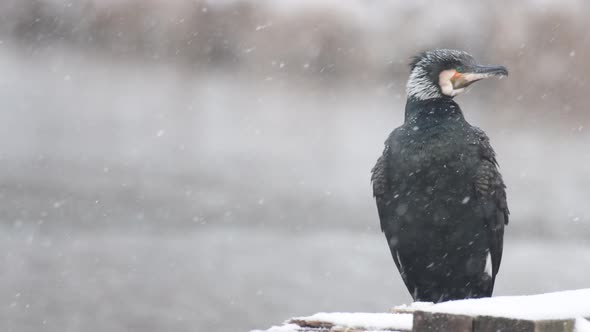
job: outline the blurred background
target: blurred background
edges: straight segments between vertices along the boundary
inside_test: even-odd
[[[507,187],[511,219],[495,295],[515,295],[590,287],[590,186],[589,111],[590,63],[589,4],[583,0],[547,1],[543,0],[476,2],[297,0],[0,0],[0,320],[3,331],[245,331],[277,324],[290,317],[322,311],[382,311],[411,300],[393,264],[379,225],[369,181],[370,171],[390,131],[402,123],[409,58],[420,51],[437,47],[469,50],[481,63],[506,65],[511,71],[508,79],[480,82],[458,99],[468,120],[486,131],[495,147]]]

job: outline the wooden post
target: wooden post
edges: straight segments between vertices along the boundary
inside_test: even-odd
[[[529,320],[487,316],[477,316],[473,317],[465,315],[426,312],[422,311],[415,311],[413,319],[413,332],[442,332],[446,331],[465,332],[574,332],[575,320],[571,319],[559,320]]]
[[[448,331],[461,332],[473,332],[473,318],[465,315],[455,315],[439,313],[435,313],[420,311],[415,311],[413,318],[413,332],[444,332]]]
[[[480,316],[475,319],[474,324],[474,332],[573,332],[574,330],[575,320],[571,319],[567,320],[527,320],[513,319],[500,317]]]

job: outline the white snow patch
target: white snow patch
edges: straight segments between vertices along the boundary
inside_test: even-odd
[[[292,319],[293,320],[324,322],[329,323],[335,326],[350,328],[358,328],[380,330],[412,330],[413,318],[412,314],[373,313],[318,313],[307,317],[297,317]]]
[[[569,319],[579,317],[590,317],[590,289],[583,289],[579,290],[566,291],[528,296],[510,296],[453,301],[437,304],[423,310],[425,311],[454,314],[458,314],[476,316],[480,315],[532,320],[547,319]]]
[[[412,313],[417,310],[423,310],[426,308],[433,306],[435,304],[432,302],[423,302],[417,301],[419,302],[414,302],[409,305],[404,304],[396,306],[393,308],[393,312],[396,313]]]
[[[295,324],[284,324],[286,325],[278,326],[274,326],[267,330],[252,330],[249,332],[296,332],[301,330],[299,326]]]
[[[586,319],[582,317],[578,317],[576,320],[575,325],[574,332],[590,332],[590,322]]]

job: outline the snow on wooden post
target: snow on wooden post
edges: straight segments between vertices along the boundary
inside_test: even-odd
[[[528,296],[512,296],[454,301],[442,303],[419,309],[414,312],[413,331],[418,332],[459,331],[488,332],[573,332],[576,328],[576,318],[583,317],[590,317],[590,288],[581,290],[560,292]]]
[[[299,317],[286,321],[284,325],[271,328],[266,332],[302,332],[379,331],[441,332],[445,331],[464,332],[590,332],[590,322],[585,318],[590,318],[590,289],[577,290],[528,296],[512,296],[452,301],[436,304],[416,303],[410,306],[395,307],[394,313],[321,313],[306,317]]]
[[[290,319],[287,323],[297,325],[303,329],[299,331],[307,331],[306,329],[317,331],[363,331],[367,330],[376,331],[385,331],[408,332],[412,330],[412,314],[373,313],[318,313],[311,316],[305,317],[298,317]]]

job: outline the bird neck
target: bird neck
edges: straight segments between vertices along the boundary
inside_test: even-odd
[[[422,100],[409,97],[405,109],[405,124],[434,124],[449,120],[464,120],[463,114],[458,104],[451,98],[445,97]]]

